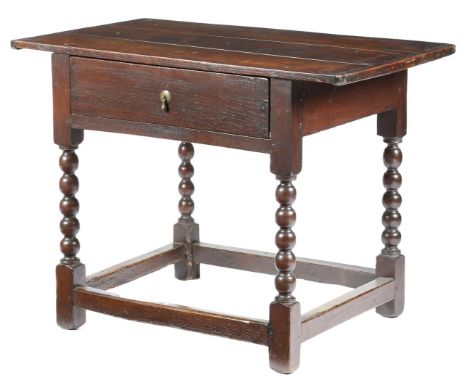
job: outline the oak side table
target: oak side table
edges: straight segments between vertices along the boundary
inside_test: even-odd
[[[139,19],[12,41],[12,47],[52,51],[54,141],[63,152],[59,162],[64,175],[60,179],[62,219],[60,225],[64,237],[59,246],[64,256],[57,267],[57,323],[64,329],[75,329],[84,324],[86,309],[137,321],[171,326],[269,346],[270,367],[281,373],[290,373],[298,368],[301,343],[346,320],[374,307],[384,317],[395,317],[402,313],[404,302],[404,257],[399,251],[401,217],[398,211],[402,199],[398,191],[402,180],[398,168],[402,160],[399,144],[406,132],[407,68],[455,53],[455,46],[448,44],[361,37],[147,19]],[[76,150],[83,139],[83,130],[96,130],[179,140],[180,217],[174,228],[173,242],[166,246],[89,276],[77,255],[81,245],[76,236],[79,230],[77,193],[78,187]],[[386,142],[383,158],[386,171],[383,177],[383,249],[377,257],[375,269],[296,257],[293,252],[296,237],[292,229],[297,215],[292,207],[296,194],[293,181],[301,170],[302,137],[377,113],[377,132]],[[276,221],[279,227],[276,237],[277,254],[221,246],[199,242],[199,228],[191,215],[194,209],[192,176],[194,171],[191,163],[194,153],[193,142],[270,154],[271,170],[278,180]],[[173,264],[177,279],[190,280],[200,278],[200,263],[275,275],[276,296],[271,304],[269,321],[214,313],[182,306],[138,301],[119,297],[106,291]],[[296,278],[351,287],[351,291],[306,313],[301,313],[300,305],[293,295]]]

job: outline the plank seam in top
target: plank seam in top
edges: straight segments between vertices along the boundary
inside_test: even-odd
[[[210,37],[233,39],[252,41],[278,43],[288,45],[304,45],[314,47],[329,47],[339,49],[355,51],[356,50],[365,52],[388,53],[392,53],[396,54],[401,53],[405,53],[409,54],[420,53],[416,50],[381,49],[375,49],[356,47],[346,47],[337,45],[327,44],[309,43],[297,41],[288,41],[265,39],[252,38],[235,36],[230,36],[214,34],[207,34],[193,33],[182,31],[177,31],[178,34],[184,34],[189,36]],[[88,31],[102,26],[99,25],[97,26],[89,27],[67,31],[85,35],[94,33],[88,33]],[[147,30],[146,28],[136,27],[131,27],[127,25],[118,25],[120,27],[143,31]],[[433,47],[426,47],[425,50],[432,50],[444,45],[445,44],[440,44]],[[158,27],[159,30],[170,32],[170,29],[163,27]],[[114,25],[113,23],[108,25]],[[134,41],[140,41],[135,39]],[[150,42],[156,42],[155,40]]]
[[[329,33],[325,33],[297,30],[268,28],[264,27],[240,26],[225,24],[215,24],[185,21],[143,18],[139,19],[130,20],[120,23],[122,27],[128,27],[136,29],[144,29],[142,25],[131,24],[138,21],[143,22],[148,21],[153,23],[170,23],[182,25],[186,25],[223,28],[234,29],[241,29],[247,32],[253,32],[274,33],[279,32],[288,33],[298,33],[306,35],[309,34],[311,38],[314,36],[324,36],[342,38],[348,41],[364,39],[368,42],[381,42],[384,44],[389,42],[394,43],[398,42],[403,43],[420,43],[431,44],[432,46],[426,49],[432,50],[440,46],[444,46],[449,44],[434,42],[430,42],[419,40],[406,40],[383,37],[372,37],[353,35],[337,35]],[[324,44],[323,46],[328,46],[338,48],[377,51],[381,50],[369,49],[365,49],[354,46],[350,47],[335,45]],[[419,50],[402,50],[389,48],[383,51],[388,52],[419,53]],[[268,40],[252,39],[260,41],[268,41],[288,43],[302,43],[297,41]],[[79,30],[90,29],[103,26],[120,24],[118,22],[113,24],[100,25],[78,29]],[[215,35],[220,37],[235,38],[242,38],[244,37],[233,36],[228,33],[227,35]],[[209,36],[209,33],[201,33],[200,36]],[[167,28],[167,26],[158,26],[158,28]],[[310,44],[319,46],[322,45],[314,43]],[[151,26],[150,23],[145,25]],[[291,36],[292,40],[295,37]]]
[[[193,48],[204,50],[209,50],[229,52],[247,54],[251,55],[276,57],[309,61],[326,62],[341,64],[354,65],[368,67],[366,66],[371,66],[374,64],[363,63],[359,63],[343,61],[319,59],[284,55],[254,52],[248,51],[224,49],[220,48],[208,47],[194,45],[180,44],[174,43],[160,42],[138,39],[134,39],[119,37],[104,36],[104,37],[116,40],[131,41],[135,41],[142,42],[155,45],[167,45],[176,47]],[[70,34],[89,36],[98,38],[103,36],[98,34],[86,33],[80,33],[70,32]]]
[[[78,29],[12,41],[12,47],[42,50],[63,54],[109,60],[196,70],[314,82],[323,82],[335,85],[345,85],[405,70],[411,67],[455,53],[455,45],[418,41],[337,35],[309,32],[274,29],[147,19],[138,19],[121,22]],[[223,37],[229,41],[220,41]]]

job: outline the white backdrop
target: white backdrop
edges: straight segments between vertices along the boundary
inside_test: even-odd
[[[288,380],[392,381],[401,379],[466,381],[466,320],[467,218],[466,153],[467,31],[460,1],[390,2],[361,1],[219,2],[197,1],[65,2],[16,0],[0,2],[1,105],[0,152],[0,251],[2,270],[0,281],[0,381],[46,380],[51,381],[120,380],[262,380],[278,381],[287,378],[269,370],[266,347],[174,329],[140,324],[88,312],[88,322],[78,331],[61,331],[55,324],[55,298],[54,267],[61,257],[58,208],[59,150],[52,142],[52,116],[50,54],[30,50],[14,51],[8,47],[11,39],[142,17],[170,19],[456,43],[456,55],[409,70],[408,134],[403,144],[402,252],[407,256],[407,306],[401,318],[389,320],[370,311],[303,344],[301,366]],[[169,243],[178,213],[177,142],[88,131],[78,153],[81,163],[77,174],[80,179],[81,258],[89,273]],[[374,116],[305,138],[303,170],[297,181],[297,255],[372,267],[380,248],[380,226],[384,143],[376,134]],[[275,181],[266,155],[199,145],[195,145],[195,219],[200,223],[202,241],[274,252]],[[174,280],[172,267],[115,290],[127,296],[262,318],[268,318],[268,306],[275,294],[273,277],[203,266],[201,280],[188,282]],[[305,311],[341,293],[346,289],[299,281],[295,293]]]

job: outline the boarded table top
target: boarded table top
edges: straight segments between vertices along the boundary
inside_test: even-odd
[[[452,44],[339,35],[283,30],[150,19],[138,19],[122,22],[68,31],[12,41],[12,47],[36,49],[79,56],[209,71],[329,83],[342,85],[399,71],[452,54],[456,50]]]

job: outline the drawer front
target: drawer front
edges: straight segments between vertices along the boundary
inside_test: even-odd
[[[149,123],[161,125],[227,133],[252,137],[269,138],[269,86],[268,79],[264,78],[169,68],[101,60],[71,57],[71,104],[72,114]],[[169,90],[170,98],[166,112],[162,108],[161,91]]]

